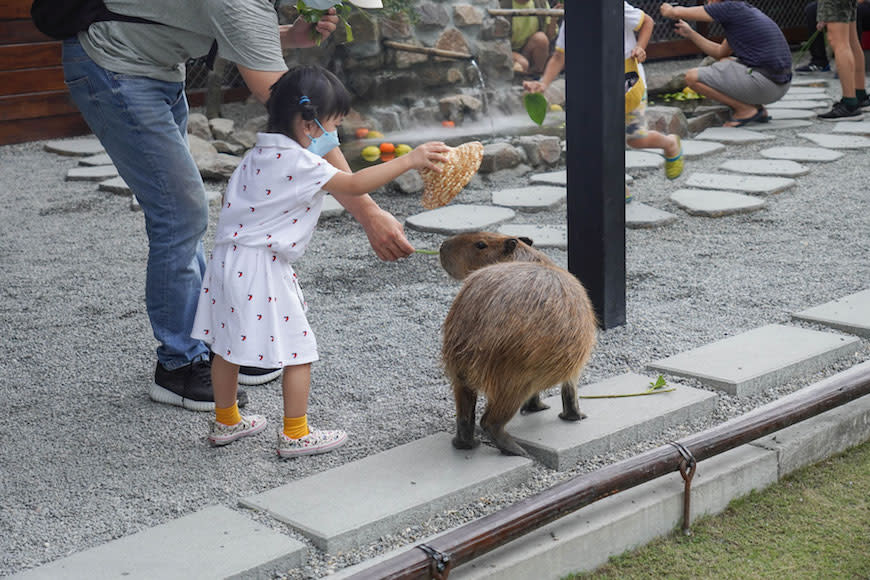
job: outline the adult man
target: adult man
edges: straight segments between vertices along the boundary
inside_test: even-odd
[[[706,97],[719,101],[733,109],[732,118],[725,126],[739,127],[752,122],[765,122],[770,119],[763,105],[779,100],[789,88],[791,79],[791,54],[787,41],[778,26],[760,10],[743,2],[726,0],[707,0],[704,6],[678,7],[663,2],[660,9],[662,15],[678,21],[675,26],[677,34],[690,40],[706,54],[718,60],[713,65],[689,70],[685,78],[689,87]],[[687,24],[685,20],[701,22],[718,22],[724,29],[726,38],[720,44],[707,39]]]
[[[841,87],[842,98],[832,106],[831,110],[818,115],[819,119],[835,121],[841,119],[857,120],[863,117],[861,107],[870,105],[865,88],[865,59],[856,28],[857,6],[856,0],[819,0],[817,10],[818,29],[826,28],[828,40],[833,50]]]
[[[313,26],[300,19],[290,26],[279,26],[276,13],[271,2],[243,0],[214,0],[194,2],[105,0],[109,11],[154,22],[99,21],[63,44],[64,77],[73,99],[93,132],[99,138],[124,180],[133,190],[143,210],[149,242],[149,254],[146,275],[146,305],[155,337],[159,342],[155,379],[149,393],[153,400],[199,411],[211,411],[214,407],[207,346],[190,336],[205,263],[202,241],[208,222],[208,208],[201,177],[186,143],[188,109],[184,91],[185,60],[207,54],[214,41],[221,57],[236,64],[248,88],[261,103],[268,100],[271,85],[287,70],[282,48],[312,46],[315,33],[327,38],[335,29],[338,20],[333,9]],[[367,197],[338,199],[363,226],[374,250],[382,260],[395,260],[414,252],[398,221]],[[334,166],[349,169],[338,147],[326,156]],[[380,0],[350,0],[365,7],[380,7]],[[247,397],[240,392],[238,401],[242,407]]]

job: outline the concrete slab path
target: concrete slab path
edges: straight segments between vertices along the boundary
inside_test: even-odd
[[[792,314],[793,318],[817,323],[866,338],[870,338],[870,289],[868,289],[836,300]]]

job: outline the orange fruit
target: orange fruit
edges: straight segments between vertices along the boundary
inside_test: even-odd
[[[355,131],[355,135],[357,139],[362,139],[366,138],[369,132],[369,129],[365,128],[360,128]]]
[[[381,153],[380,159],[385,162],[388,161],[395,159],[395,155],[392,151],[388,153],[384,152],[385,153]]]
[[[451,128],[455,126],[455,124],[454,122],[449,120],[444,120],[446,121],[442,121],[442,126],[447,127],[451,127]]]
[[[380,151],[383,153],[387,153],[387,154],[396,152],[395,151],[395,147],[392,143],[387,142],[380,144]]]

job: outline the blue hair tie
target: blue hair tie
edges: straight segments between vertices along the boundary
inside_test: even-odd
[[[299,98],[298,104],[310,103],[310,99],[306,96],[303,96]]]

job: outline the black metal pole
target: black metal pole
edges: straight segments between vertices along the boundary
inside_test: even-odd
[[[624,93],[623,22],[622,6],[612,0],[595,0],[579,3],[565,2],[566,23],[572,9],[578,10],[565,35],[565,64],[567,119],[567,185],[568,269],[585,285],[602,327],[608,329],[625,323],[625,296],[624,111]]]

